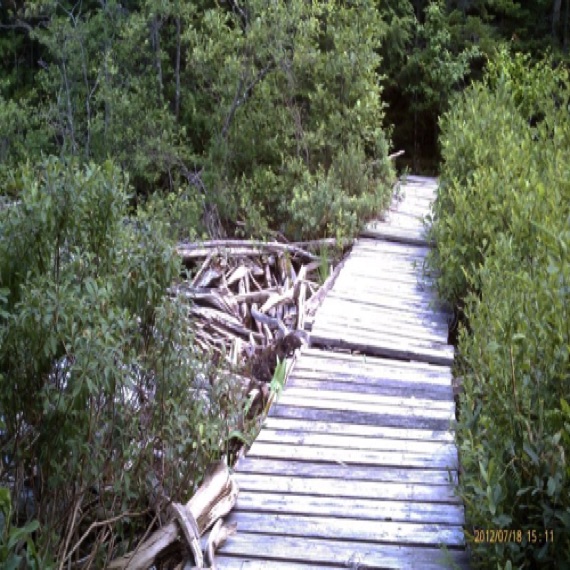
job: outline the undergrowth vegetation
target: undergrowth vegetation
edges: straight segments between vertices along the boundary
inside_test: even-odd
[[[164,294],[179,272],[179,263],[167,238],[165,225],[142,209],[138,216],[127,216],[128,184],[124,176],[110,164],[80,166],[51,158],[36,168],[22,167],[11,182],[18,187],[19,200],[0,212],[0,432],[2,448],[1,480],[12,490],[12,501],[1,488],[3,517],[0,521],[0,565],[15,561],[17,544],[26,534],[16,527],[34,519],[34,546],[26,549],[38,568],[49,568],[53,562],[76,561],[87,551],[93,567],[103,567],[105,560],[131,547],[130,541],[150,524],[154,512],[160,513],[170,499],[188,501],[209,463],[228,452],[229,434],[242,426],[243,397],[226,372],[217,369],[194,351],[186,308]],[[111,530],[115,540],[106,540]]]
[[[502,52],[490,63],[484,82],[471,86],[442,119],[443,168],[432,233],[439,245],[430,262],[442,272],[438,282],[441,295],[464,308],[465,324],[460,335],[458,372],[463,378],[457,433],[462,470],[459,491],[465,502],[468,528],[520,530],[519,539],[491,544],[471,543],[476,566],[483,568],[567,568],[570,557],[570,375],[570,84],[567,71],[548,60],[532,65],[526,57]]]

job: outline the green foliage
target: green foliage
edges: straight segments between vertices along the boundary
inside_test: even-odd
[[[463,470],[459,490],[466,504],[468,524],[480,528],[522,529],[523,542],[472,544],[476,567],[562,568],[570,558],[570,470],[567,457],[570,451],[570,416],[567,402],[570,391],[569,356],[570,339],[569,288],[570,154],[570,84],[566,70],[553,68],[548,61],[532,67],[522,55],[508,58],[503,51],[490,65],[485,83],[472,86],[442,120],[443,171],[432,232],[439,246],[429,262],[440,270],[439,289],[446,298],[464,306],[467,325],[460,335],[460,368],[465,390],[461,397],[457,433]],[[533,531],[542,533],[545,528],[553,531],[554,542],[532,541]]]
[[[379,59],[374,50],[381,40],[381,26],[372,3],[364,0],[349,8],[342,3],[294,1],[284,4],[252,0],[243,5],[244,14],[223,15],[211,10],[204,15],[201,29],[191,30],[194,47],[191,61],[202,90],[221,102],[212,111],[207,127],[211,130],[210,165],[217,168],[209,183],[223,219],[242,221],[247,233],[277,229],[292,238],[355,233],[362,220],[378,210],[388,195],[391,169],[387,159],[387,144],[382,130],[383,106],[377,71]]]
[[[41,565],[32,536],[35,531],[37,531],[39,524],[37,520],[31,521],[23,527],[11,527],[12,507],[10,493],[9,489],[0,487],[0,563],[5,570],[16,570],[24,564],[27,569],[34,570],[39,570],[46,567]]]
[[[25,166],[12,177],[20,201],[0,212],[0,415],[6,424],[0,441],[2,456],[8,458],[6,473],[13,477],[13,495],[30,497],[28,508],[19,507],[13,514],[14,523],[25,523],[30,512],[41,523],[35,543],[44,568],[50,558],[62,563],[69,555],[76,524],[83,524],[129,512],[126,518],[117,517],[114,531],[125,549],[138,524],[144,524],[149,495],[159,485],[167,496],[185,501],[193,491],[208,463],[221,457],[229,432],[242,421],[242,402],[229,377],[196,357],[189,329],[188,308],[165,297],[165,290],[178,275],[180,264],[166,236],[170,230],[147,212],[133,218],[127,218],[127,181],[112,164],[80,166],[74,163],[50,159],[35,168]],[[99,526],[82,547],[91,548],[100,563],[106,554],[96,549]],[[68,519],[81,509],[81,521]]]
[[[525,68],[522,55],[508,61],[503,53],[491,66],[486,84],[475,84],[442,119],[442,154],[445,161],[438,198],[435,207],[436,222],[433,228],[433,234],[438,243],[437,264],[441,268],[440,291],[446,299],[456,301],[465,296],[468,290],[478,291],[477,272],[489,246],[501,232],[511,236],[521,258],[532,258],[536,243],[542,239],[530,221],[549,224],[553,220],[566,217],[568,210],[568,143],[570,139],[570,123],[566,107],[570,91],[570,84],[565,70],[553,71],[547,62]]]

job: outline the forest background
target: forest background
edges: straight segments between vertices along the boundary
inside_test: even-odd
[[[460,346],[466,391],[461,407],[460,443],[466,474],[462,491],[470,522],[505,527],[563,529],[556,553],[544,545],[499,545],[477,553],[483,567],[546,565],[570,559],[567,455],[570,441],[568,394],[568,193],[567,126],[569,0],[347,1],[197,0],[79,0],[0,3],[0,433],[2,450],[0,508],[0,563],[48,568],[85,555],[96,567],[131,547],[137,533],[154,521],[147,501],[158,481],[169,497],[182,500],[193,493],[209,462],[229,453],[230,442],[243,434],[247,404],[220,368],[194,348],[186,308],[163,294],[181,270],[172,246],[176,241],[226,237],[255,237],[288,240],[354,236],[362,223],[388,202],[396,172],[389,152],[405,149],[397,168],[442,175],[441,199],[436,206],[434,231],[440,245],[434,262],[443,273],[439,291],[457,307],[458,318],[466,324]],[[502,316],[511,306],[525,306],[530,297],[550,318],[537,329],[528,324],[536,315]],[[500,191],[506,178],[527,188],[528,202],[509,202]],[[489,417],[505,421],[491,438]],[[487,401],[501,402],[502,409],[480,412]],[[519,295],[516,302],[496,295],[497,290]],[[517,396],[505,404],[504,384]],[[487,297],[498,304],[491,308],[478,304]],[[532,379],[549,378],[532,389]]]

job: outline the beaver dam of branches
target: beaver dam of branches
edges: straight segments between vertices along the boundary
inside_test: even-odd
[[[292,244],[275,242],[247,241],[213,241],[196,244],[179,244],[178,250],[189,276],[171,288],[170,293],[190,301],[190,312],[195,344],[219,363],[225,362],[235,370],[240,372],[247,390],[257,389],[262,398],[267,398],[267,384],[272,380],[278,363],[293,355],[294,351],[307,341],[311,323],[315,312],[338,272],[343,251],[349,244],[338,245],[336,240],[331,239]]]

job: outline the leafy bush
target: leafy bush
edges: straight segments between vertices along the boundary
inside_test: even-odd
[[[183,501],[190,496],[208,464],[223,455],[228,436],[241,419],[241,397],[232,386],[230,378],[196,357],[187,319],[188,308],[164,296],[167,287],[178,275],[179,263],[165,235],[170,230],[147,213],[131,219],[127,218],[128,182],[111,164],[84,167],[50,158],[36,168],[24,167],[12,177],[20,201],[0,212],[0,415],[6,428],[0,433],[3,464],[0,481],[13,492],[13,523],[17,526],[34,517],[40,524],[35,541],[43,568],[52,560],[60,563],[79,553],[92,553],[99,565],[105,556],[102,537],[110,527],[117,538],[115,549],[125,550],[141,525],[146,528],[149,509],[158,509],[166,496]],[[95,525],[82,542],[78,541],[92,523],[113,519],[108,525]]]
[[[442,143],[444,160],[439,196],[435,203],[433,233],[438,245],[429,262],[440,271],[438,286],[443,297],[465,306],[466,325],[460,333],[458,366],[465,388],[460,400],[457,434],[462,466],[459,491],[465,503],[469,527],[521,530],[517,540],[484,544],[471,541],[475,564],[482,568],[564,568],[570,558],[570,411],[569,324],[570,266],[568,262],[570,207],[570,83],[565,69],[555,69],[547,62],[530,67],[526,57],[500,53],[491,63],[484,83],[473,85],[442,119]]]
[[[389,196],[393,173],[387,157],[388,145],[382,127],[384,113],[378,68],[380,61],[375,51],[382,40],[383,26],[373,2],[361,0],[349,6],[339,2],[307,2],[270,3],[252,0],[246,3],[243,13],[223,14],[213,10],[205,12],[200,26],[187,33],[193,44],[190,57],[200,90],[214,94],[218,101],[209,114],[210,144],[207,150],[210,194],[227,225],[239,221],[247,234],[279,230],[290,238],[355,233],[364,219],[377,211]]]
[[[526,58],[516,58],[512,64],[505,53],[500,53],[484,84],[473,84],[442,119],[442,152],[444,161],[438,198],[434,208],[435,220],[432,233],[439,246],[431,259],[440,270],[439,289],[444,298],[457,302],[470,291],[479,292],[478,270],[491,244],[501,232],[511,236],[516,255],[522,259],[531,258],[536,242],[542,239],[532,221],[549,225],[551,220],[564,219],[569,211],[568,188],[570,177],[570,121],[567,108],[570,95],[570,82],[565,69],[542,71],[550,63],[546,62],[525,68]]]
[[[498,237],[479,272],[481,299],[474,295],[469,296],[466,310],[471,334],[463,330],[460,345],[464,392],[460,401],[457,435],[463,471],[460,483],[460,493],[465,502],[469,525],[483,529],[521,529],[522,541],[490,544],[471,544],[480,568],[503,567],[508,560],[516,568],[564,568],[570,557],[570,419],[569,323],[570,265],[568,261],[569,231],[560,224],[556,235],[539,228],[541,240],[532,262],[521,262],[514,240],[503,234]],[[532,540],[534,530],[539,538],[547,530],[552,532],[547,539]]]

